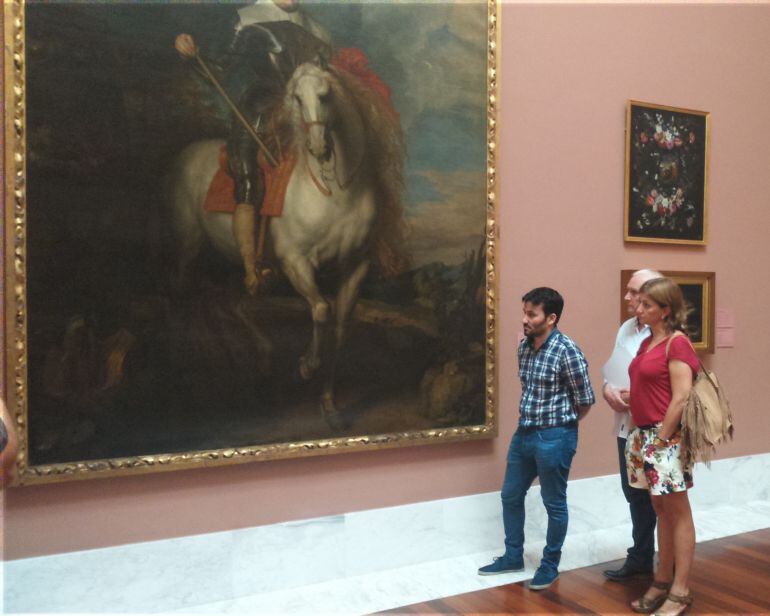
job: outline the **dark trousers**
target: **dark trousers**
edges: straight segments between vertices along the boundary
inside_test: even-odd
[[[653,566],[655,528],[657,519],[651,501],[648,490],[629,487],[625,455],[626,439],[618,437],[617,440],[621,481],[623,493],[629,505],[632,522],[632,530],[633,546],[627,550],[627,564],[635,568],[646,570],[652,570]]]

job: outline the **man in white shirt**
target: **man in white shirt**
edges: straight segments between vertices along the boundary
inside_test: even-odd
[[[656,516],[647,491],[629,488],[625,457],[626,438],[632,425],[629,406],[620,398],[620,390],[628,388],[628,366],[637,352],[642,341],[650,335],[649,327],[640,325],[635,315],[622,324],[618,331],[612,355],[603,368],[605,382],[602,391],[604,399],[615,412],[615,423],[622,490],[630,508],[632,523],[633,546],[628,549],[625,563],[618,569],[604,571],[604,575],[611,580],[620,581],[639,575],[653,574],[654,543]],[[659,272],[646,269],[635,271],[628,283],[624,298],[627,303],[628,314],[634,315],[639,301],[638,296],[640,287],[649,280],[663,276]]]

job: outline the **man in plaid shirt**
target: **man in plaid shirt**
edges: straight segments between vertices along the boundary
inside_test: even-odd
[[[523,327],[525,335],[518,348],[519,374],[522,389],[519,426],[510,444],[502,493],[503,517],[505,532],[505,554],[478,570],[482,576],[523,570],[524,518],[524,498],[535,477],[540,479],[541,496],[548,515],[546,543],[541,563],[529,585],[530,590],[539,590],[549,587],[558,577],[558,568],[568,523],[566,493],[569,471],[578,441],[578,423],[588,412],[595,399],[584,355],[575,343],[556,328],[565,303],[559,293],[547,287],[538,287],[523,296]]]

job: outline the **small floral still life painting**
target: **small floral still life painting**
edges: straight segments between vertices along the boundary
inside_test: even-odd
[[[707,197],[709,113],[630,101],[627,110],[625,241],[695,244],[705,244],[707,227],[706,208]]]

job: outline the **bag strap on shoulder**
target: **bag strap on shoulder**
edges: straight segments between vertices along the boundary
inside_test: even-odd
[[[678,330],[670,336],[666,346],[665,353],[666,359],[668,360],[670,346],[676,337],[684,336],[691,348],[696,355],[701,370],[714,387],[716,389],[718,387],[695,350],[688,336]]]
[[[675,331],[672,335],[670,335],[665,348],[665,356],[668,361],[670,347],[673,341],[676,337],[677,337],[685,335],[683,333],[679,331]],[[689,338],[688,341],[689,343]]]

